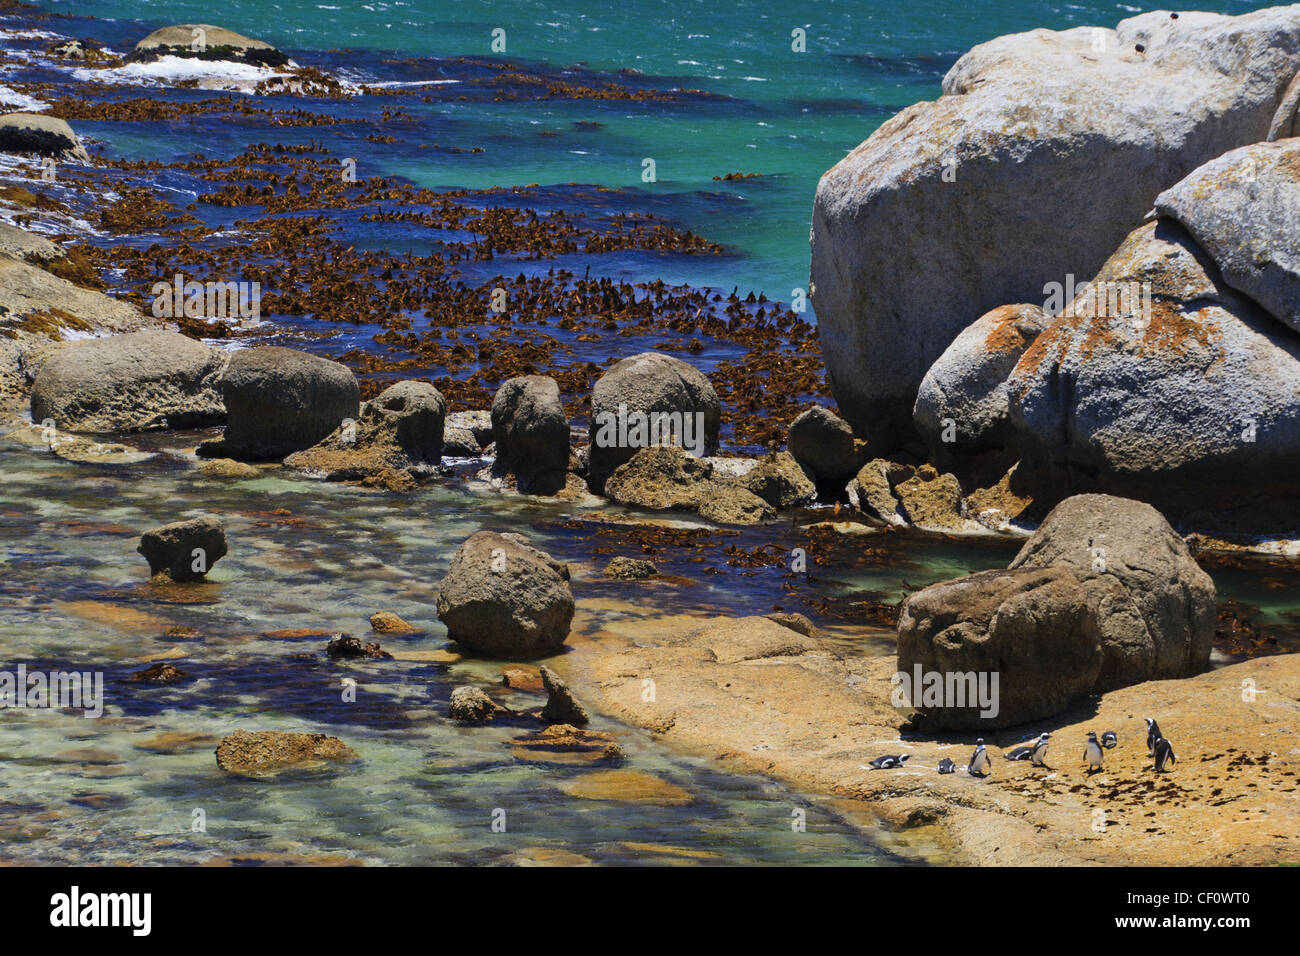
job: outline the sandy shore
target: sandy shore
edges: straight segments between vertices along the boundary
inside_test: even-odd
[[[617,620],[602,607],[598,620],[579,605],[572,651],[556,665],[596,710],[641,727],[680,751],[718,759],[730,769],[771,775],[796,789],[837,799],[847,811],[864,810],[888,824],[940,842],[954,863],[989,865],[1158,865],[1271,864],[1300,861],[1293,839],[1300,826],[1300,655],[1255,659],[1182,680],[1151,682],[1114,691],[1041,724],[986,735],[994,760],[992,776],[978,780],[963,771],[975,741],[962,736],[917,734],[904,728],[908,716],[888,703],[894,657],[840,658],[825,639],[774,640],[766,628],[751,640],[692,634],[703,623],[697,618],[646,615],[644,606]],[[1045,729],[1055,738],[1046,769],[1004,760],[999,752]],[[1156,774],[1146,750],[1144,717],[1155,716],[1179,757],[1172,772]],[[1087,731],[1117,730],[1120,746],[1107,752],[1105,769],[1090,776],[1081,760]],[[861,770],[872,757],[902,751],[914,755],[904,770]],[[941,776],[934,766],[947,755],[963,769]]]

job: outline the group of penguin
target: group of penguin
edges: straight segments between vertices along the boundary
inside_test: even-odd
[[[1149,755],[1154,759],[1154,770],[1164,772],[1169,765],[1177,761],[1171,744],[1162,734],[1155,719],[1145,718],[1148,730],[1147,741]],[[1118,745],[1118,737],[1115,731],[1105,731],[1099,740],[1095,731],[1090,731],[1087,735],[1083,760],[1088,766],[1089,774],[1103,770],[1105,750],[1112,749]],[[1002,755],[1009,760],[1030,760],[1033,766],[1047,767],[1045,761],[1051,736],[1045,732],[1025,745],[1016,747]],[[992,765],[984,741],[980,738],[966,768],[971,776],[986,777],[991,773]],[[878,757],[870,761],[871,769],[892,769],[902,767],[910,755],[903,753]],[[954,773],[958,768],[953,760],[944,757],[936,767],[940,774]]]

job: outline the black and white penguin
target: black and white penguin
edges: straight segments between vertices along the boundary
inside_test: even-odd
[[[1089,772],[1103,769],[1103,750],[1098,740],[1095,732],[1089,732],[1087,738],[1085,749],[1084,759],[1087,763]]]
[[[1154,718],[1145,718],[1148,729],[1147,743],[1150,756],[1154,756],[1155,750],[1155,742],[1163,736]]]
[[[970,775],[982,777],[987,776],[991,769],[991,763],[982,737],[977,742],[977,746],[971,758],[967,768]]]
[[[937,769],[940,774],[950,774],[955,772],[956,766],[954,762],[949,758],[943,758],[939,763]]]
[[[888,755],[879,757],[870,761],[870,766],[875,769],[892,769],[902,767],[904,763],[910,755],[905,753],[898,755]]]
[[[1163,737],[1159,737],[1155,742],[1153,749],[1154,763],[1155,770],[1158,772],[1164,772],[1168,763],[1176,762],[1176,757],[1169,741]]]
[[[1031,761],[1033,766],[1046,767],[1045,760],[1047,755],[1050,739],[1050,733],[1043,732],[1033,746]]]
[[[1102,734],[1101,741],[1102,746],[1106,749],[1112,749],[1116,747],[1118,742],[1117,732],[1111,731],[1107,731]]]
[[[1029,760],[1033,758],[1036,749],[1049,735],[1045,733],[1032,741],[1027,745],[1014,748],[1004,754],[1005,759],[1012,760]]]

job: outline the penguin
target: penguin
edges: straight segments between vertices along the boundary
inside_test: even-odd
[[[1112,749],[1116,747],[1118,743],[1117,733],[1113,731],[1106,731],[1101,738],[1101,744],[1106,749]]]
[[[977,745],[968,765],[968,773],[973,776],[983,777],[988,775],[991,769],[991,763],[985,747],[984,740],[981,738],[977,740]]]
[[[871,767],[875,769],[892,769],[902,767],[905,761],[909,758],[909,754],[904,753],[899,755],[888,755],[879,757],[874,759],[869,762]]]
[[[1005,759],[1018,761],[1021,760],[1028,760],[1034,757],[1035,750],[1049,735],[1045,733],[1040,735],[1027,745],[1014,748],[1004,754]]]
[[[1148,729],[1147,743],[1150,757],[1155,755],[1155,742],[1163,736],[1154,718],[1145,718]]]
[[[1169,741],[1163,737],[1159,737],[1156,741],[1153,748],[1154,763],[1154,767],[1157,772],[1164,772],[1168,763],[1176,762],[1176,757]]]
[[[1089,773],[1103,769],[1103,751],[1095,732],[1088,732],[1087,740],[1083,759],[1088,763],[1088,769]]]
[[[955,772],[956,766],[954,762],[949,758],[944,758],[939,762],[937,770],[941,774],[950,774]]]
[[[1040,735],[1038,740],[1034,745],[1032,749],[1032,757],[1031,762],[1033,766],[1046,767],[1045,761],[1048,750],[1050,738],[1050,734],[1045,732]]]

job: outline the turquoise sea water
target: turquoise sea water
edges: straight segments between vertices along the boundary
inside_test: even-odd
[[[232,0],[217,7],[197,0],[40,0],[40,9],[113,21],[77,27],[118,50],[128,50],[149,29],[177,22],[212,22],[276,44],[305,64],[320,64],[369,82],[447,77],[440,60],[464,56],[511,61],[572,78],[587,76],[630,83],[623,70],[640,71],[639,81],[656,89],[699,89],[714,96],[682,103],[571,100],[566,101],[409,105],[442,145],[485,148],[481,154],[431,157],[409,136],[387,146],[367,145],[357,156],[364,175],[398,175],[438,188],[592,183],[642,192],[645,206],[729,247],[733,257],[657,264],[655,279],[761,292],[783,302],[808,282],[808,237],[814,188],[820,175],[900,108],[938,95],[941,77],[962,52],[995,36],[1041,27],[1113,26],[1124,17],[1169,6],[1159,2],[1048,2],[1044,0],[821,0],[812,3],[783,0],[650,0],[622,5],[599,0],[492,0],[385,2]],[[1246,0],[1198,0],[1194,8],[1236,14],[1271,4]],[[763,173],[762,179],[723,183],[712,178],[734,172]],[[642,183],[643,159],[655,159],[658,182]],[[495,29],[505,30],[505,54],[491,50]],[[792,51],[794,29],[806,31],[805,52]],[[399,67],[384,61],[393,57],[421,59]]]

